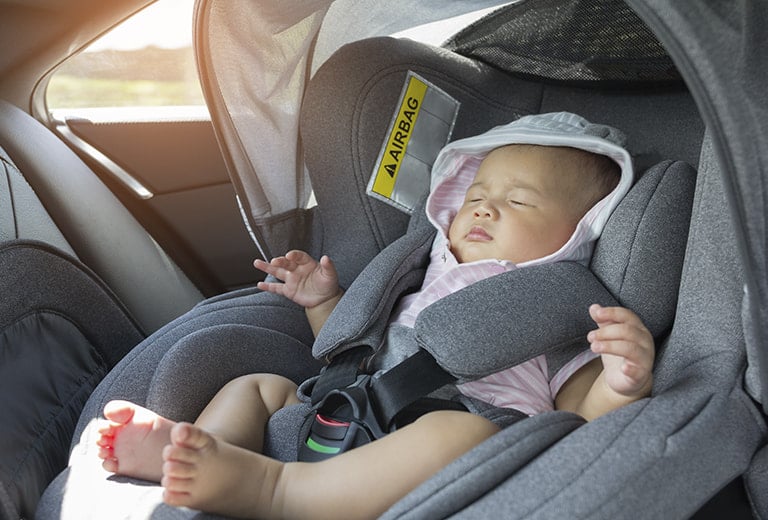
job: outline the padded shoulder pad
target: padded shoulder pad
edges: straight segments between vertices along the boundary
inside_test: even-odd
[[[408,292],[418,289],[423,281],[435,232],[434,228],[420,226],[391,244],[375,257],[354,281],[332,313],[318,335],[313,347],[313,355],[318,359],[328,358],[330,354],[337,355],[353,347],[364,345],[377,349],[382,340],[392,308],[399,297]]]
[[[442,368],[460,379],[470,380],[479,378],[519,364],[542,354],[546,355],[550,374],[554,373],[577,354],[587,348],[586,334],[595,327],[588,313],[589,304],[616,305],[616,300],[585,266],[572,262],[560,262],[509,271],[472,284],[430,305],[419,314],[415,326],[415,334],[418,344],[433,355]]]
[[[689,227],[696,175],[694,168],[683,162],[666,161],[649,168],[627,195],[611,216],[596,246],[590,268],[622,305],[636,312],[654,336],[658,338],[670,329],[674,319],[678,292]]]

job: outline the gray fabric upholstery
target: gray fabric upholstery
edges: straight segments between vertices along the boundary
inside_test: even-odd
[[[590,268],[621,304],[634,310],[657,338],[671,329],[677,300],[677,288],[680,277],[688,232],[695,180],[695,171],[687,163],[666,161],[645,172],[611,217],[597,243]]]
[[[589,304],[615,305],[616,301],[584,266],[571,262],[561,262],[543,266],[537,266],[513,271],[484,280],[446,297],[426,308],[419,314],[415,326],[416,337],[419,344],[433,355],[441,366],[461,379],[472,380],[521,363],[541,354],[546,354],[548,368],[553,374],[579,352],[587,348],[586,334],[595,327],[588,313]]]
[[[86,402],[72,442],[71,465],[50,484],[38,507],[37,518],[81,519],[89,514],[105,519],[107,508],[121,518],[144,518],[149,510],[172,519],[195,514],[162,506],[158,486],[130,479],[109,479],[95,460],[95,420],[110,399],[130,399],[175,420],[193,421],[212,397],[226,382],[240,375],[261,372],[279,373],[299,382],[317,373],[321,365],[311,357],[312,334],[302,309],[282,297],[248,289],[208,300],[162,328],[135,348],[105,377]],[[295,457],[295,445],[279,441],[287,436],[283,429],[293,427],[292,416],[281,415],[273,428],[277,440],[269,443],[277,456]]]
[[[381,520],[399,518],[417,519],[428,518],[446,518],[469,506],[509,476],[520,470],[533,459],[584,423],[583,419],[576,415],[565,412],[556,412],[548,414],[536,416],[520,422],[472,450],[459,460],[451,464],[421,487],[418,493],[414,493],[399,502],[382,516]],[[508,512],[515,507],[511,505],[503,510],[474,518],[508,518]]]
[[[320,359],[327,357],[332,353],[335,355],[355,346],[366,345],[378,350],[390,312],[399,296],[405,292],[418,290],[423,279],[434,235],[432,230],[425,228],[416,232],[407,234],[376,256],[350,287],[318,335],[313,348],[313,354]]]
[[[91,396],[81,418],[81,428],[91,419],[97,417],[108,400],[118,397],[135,401],[175,420],[193,420],[221,386],[235,377],[248,373],[268,371],[279,373],[298,382],[316,373],[320,365],[311,358],[312,335],[302,309],[283,298],[258,291],[244,290],[237,296],[201,305],[163,328],[132,350],[110,373]]]

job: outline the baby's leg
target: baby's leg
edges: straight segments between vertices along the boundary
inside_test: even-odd
[[[297,386],[289,379],[273,374],[250,374],[235,379],[226,384],[214,397],[195,422],[196,426],[227,442],[252,451],[262,452],[265,427],[271,415],[286,406],[299,403],[296,393]]]
[[[173,429],[171,445],[165,448],[162,485],[166,488],[164,498],[168,504],[195,508],[209,512],[247,518],[366,518],[378,516],[410,491],[453,460],[498,431],[497,427],[483,418],[462,412],[442,411],[428,414],[412,424],[379,440],[319,463],[282,463],[226,443],[189,424],[180,424]]]
[[[269,417],[280,408],[298,402],[295,384],[283,377],[269,374],[252,374],[237,378],[226,385],[219,391],[197,419],[196,424],[229,443],[259,452],[262,447],[264,430]],[[170,441],[170,430],[176,423],[138,405],[125,401],[112,401],[105,406],[104,413],[107,420],[99,428],[99,457],[103,459],[103,467],[109,472],[159,482],[162,475],[162,450]]]

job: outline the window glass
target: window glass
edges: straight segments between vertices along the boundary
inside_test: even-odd
[[[191,46],[192,34],[193,0],[160,0],[127,20],[63,64],[51,78],[47,91],[47,103],[50,110],[80,108],[142,106],[191,106],[204,105]]]

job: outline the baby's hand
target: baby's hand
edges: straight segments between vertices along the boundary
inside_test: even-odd
[[[605,307],[595,304],[589,307],[590,315],[599,328],[591,331],[587,337],[593,351],[601,354],[606,384],[615,392],[626,397],[639,398],[649,395],[652,384],[652,374],[655,352],[653,337],[637,315],[625,307]]]
[[[338,284],[338,275],[332,262],[327,256],[323,256],[318,262],[306,253],[298,250],[289,251],[284,257],[275,257],[268,263],[260,259],[254,260],[254,267],[283,281],[282,283],[270,282],[258,282],[257,287],[262,290],[282,295],[307,308],[311,308],[323,303],[340,294],[341,290]]]

